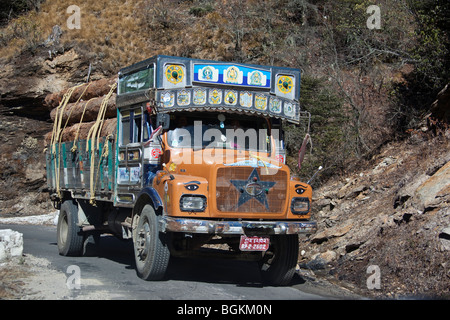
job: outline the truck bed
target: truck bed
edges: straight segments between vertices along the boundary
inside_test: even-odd
[[[93,151],[91,141],[81,140],[75,143],[76,148],[73,148],[73,141],[56,144],[53,149],[50,145],[46,152],[46,162],[47,182],[49,190],[53,197],[61,198],[61,193],[65,191],[71,192],[73,197],[84,199],[91,199],[91,193],[95,200],[109,201],[113,201],[115,175],[114,171],[115,149],[115,143],[111,138],[105,143],[106,138],[102,137],[100,141],[98,150],[95,145]]]

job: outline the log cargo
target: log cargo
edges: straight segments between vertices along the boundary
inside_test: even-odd
[[[53,142],[67,142],[77,140],[84,140],[88,138],[89,131],[97,121],[101,130],[100,135],[95,136],[105,137],[109,135],[115,135],[117,122],[116,103],[116,95],[113,90],[115,89],[115,78],[97,80],[74,88],[69,88],[59,92],[47,95],[45,99],[45,104],[49,107],[53,108],[50,114],[51,119],[54,123],[57,118],[57,126],[60,126],[60,135],[53,138],[59,140]],[[59,104],[68,90],[73,90],[68,102],[65,106]],[[47,133],[44,137],[45,146],[50,146],[52,140],[53,131]],[[102,104],[109,95],[109,98],[102,114],[102,120],[98,119]]]
[[[87,139],[88,133],[90,129],[95,123],[95,121],[88,122],[78,123],[64,129],[61,134],[61,142],[74,141],[78,130],[79,131],[78,136],[78,141],[80,140]],[[100,137],[104,137],[111,134],[115,136],[116,129],[117,123],[117,118],[113,118],[111,119],[107,119],[103,121],[102,129],[101,130]],[[52,132],[48,132],[44,137],[44,141],[46,146],[50,145],[52,137]]]
[[[82,116],[83,118],[83,122],[89,122],[97,119],[98,113],[104,97],[96,97],[86,101],[81,101],[77,103],[69,103],[62,111],[62,115],[60,112],[59,116],[62,116],[62,123],[65,124],[68,118],[69,120],[68,124],[72,124],[80,122]],[[117,116],[116,111],[116,95],[112,94],[108,101],[106,108],[105,114],[105,118],[113,118]],[[52,121],[55,121],[56,115],[59,110],[60,109],[56,108],[51,111],[50,116]]]
[[[84,100],[88,100],[93,98],[102,96],[108,93],[111,87],[117,81],[116,77],[111,78],[102,79],[90,82],[75,89],[70,98],[69,103],[76,102],[80,97]],[[55,93],[49,94],[45,97],[44,104],[49,110],[51,110],[59,106],[59,104],[62,99],[64,95],[69,89],[65,89]]]

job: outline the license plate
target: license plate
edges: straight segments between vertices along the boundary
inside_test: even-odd
[[[242,251],[267,251],[269,247],[269,243],[270,241],[269,237],[258,237],[256,236],[252,237],[248,237],[243,235],[240,239],[240,243],[239,248]]]

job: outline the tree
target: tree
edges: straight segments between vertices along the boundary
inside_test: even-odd
[[[405,77],[405,81],[394,85],[393,90],[395,101],[394,107],[392,111],[394,124],[398,133],[403,134],[405,130],[416,126],[430,111],[431,104],[436,98],[437,93],[447,84],[450,78],[450,42],[449,38],[450,32],[450,2],[446,0],[405,0],[405,5],[410,13],[415,26],[413,34],[415,41],[413,46],[411,46],[410,52],[414,59],[412,63],[415,69]]]
[[[312,173],[320,165],[324,167],[324,171],[321,175],[321,179],[324,180],[342,169],[348,158],[348,147],[345,140],[345,133],[348,122],[348,118],[343,110],[343,106],[342,99],[329,89],[324,79],[317,78],[307,75],[302,75],[302,90],[300,102],[302,109],[311,113],[311,118],[310,131],[313,147],[303,163],[300,175],[310,177]],[[305,133],[304,131],[292,125],[285,124],[286,133],[285,137],[288,154],[293,157],[288,161],[294,171],[296,163],[296,157]],[[317,178],[316,183],[322,181]]]

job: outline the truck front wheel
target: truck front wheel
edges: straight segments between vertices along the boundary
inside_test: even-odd
[[[157,216],[152,206],[148,204],[144,206],[138,219],[137,226],[133,233],[134,250],[136,265],[136,270],[139,277],[145,280],[162,280],[165,274],[169,262],[170,254],[169,248],[165,240],[166,236],[159,231],[159,225],[157,220]]]
[[[57,230],[57,243],[59,254],[65,256],[79,256],[82,254],[84,237],[83,234],[77,224],[78,222],[78,210],[77,206],[74,202],[74,200],[66,200],[62,203],[58,219]]]
[[[270,285],[281,286],[288,285],[291,281],[294,274],[298,258],[299,245],[298,240],[298,235],[279,235],[271,237],[271,243],[268,251],[264,255],[260,263],[261,271],[264,282]]]

